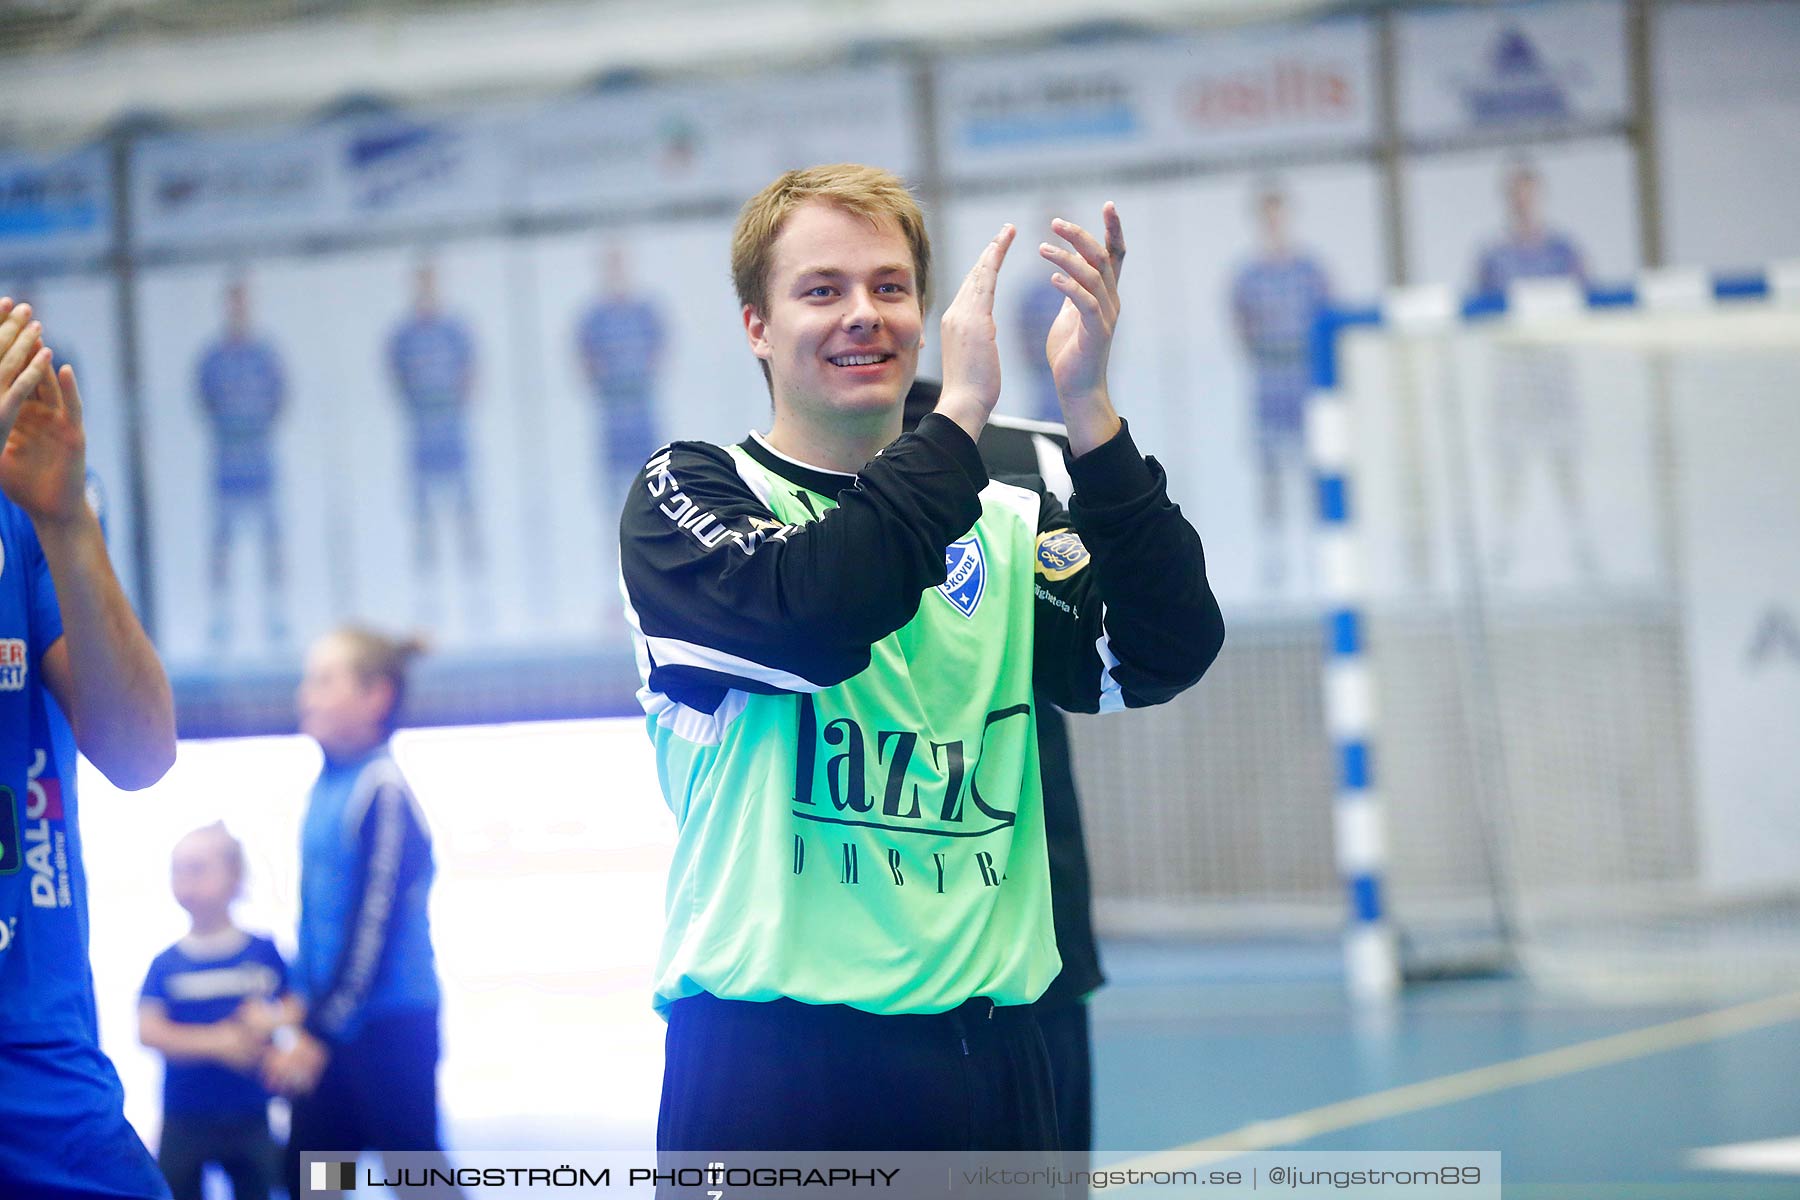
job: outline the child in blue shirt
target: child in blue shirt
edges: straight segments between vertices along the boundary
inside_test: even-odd
[[[182,837],[173,851],[171,876],[174,896],[192,918],[191,932],[154,959],[143,986],[139,1009],[140,1041],[165,1055],[164,1122],[158,1161],[176,1200],[200,1200],[203,1169],[208,1162],[221,1166],[231,1181],[235,1200],[267,1200],[273,1180],[274,1150],[267,1123],[268,1095],[258,1076],[267,1048],[262,1008],[279,1004],[287,990],[286,966],[272,940],[241,931],[231,920],[230,906],[240,893],[243,875],[243,847],[219,822]]]

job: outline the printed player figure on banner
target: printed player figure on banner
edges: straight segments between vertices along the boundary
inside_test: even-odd
[[[485,548],[471,480],[468,419],[474,376],[474,346],[467,322],[442,310],[435,263],[426,258],[415,267],[413,309],[391,334],[387,349],[390,372],[409,424],[416,592],[420,622],[431,627],[442,617],[443,593],[434,510],[449,505],[448,518],[456,530],[463,576],[470,595],[469,628],[478,628],[484,621]]]
[[[1524,490],[1524,471],[1530,459],[1543,458],[1561,508],[1576,569],[1585,580],[1599,571],[1594,546],[1587,523],[1580,457],[1580,411],[1573,358],[1565,348],[1547,345],[1510,345],[1497,348],[1491,423],[1498,492],[1499,520],[1493,567],[1497,577],[1506,578],[1514,564]],[[1476,293],[1502,296],[1519,280],[1563,278],[1587,286],[1588,274],[1583,255],[1570,236],[1547,227],[1542,214],[1542,180],[1534,164],[1515,158],[1505,169],[1502,181],[1508,224],[1501,238],[1483,251],[1477,264]]]
[[[201,408],[211,430],[214,455],[214,519],[211,555],[212,620],[209,632],[214,651],[223,651],[233,640],[233,610],[230,563],[235,529],[240,520],[252,521],[262,540],[264,608],[268,646],[276,649],[288,638],[284,607],[285,568],[273,446],[274,432],[286,406],[287,384],[280,357],[272,344],[253,330],[247,278],[237,273],[229,279],[224,290],[225,329],[203,353],[197,367],[197,387]]]
[[[667,338],[664,319],[653,299],[635,291],[628,254],[622,245],[608,244],[601,262],[601,294],[585,311],[578,322],[577,343],[585,378],[595,402],[597,418],[597,471],[608,511],[615,511],[616,496],[662,443],[657,408],[658,375]]]
[[[1269,181],[1258,186],[1253,203],[1258,241],[1255,257],[1239,269],[1231,288],[1231,306],[1237,337],[1252,374],[1252,416],[1259,483],[1259,517],[1262,561],[1261,584],[1266,593],[1279,592],[1290,580],[1289,550],[1306,562],[1302,540],[1309,513],[1300,498],[1304,493],[1307,463],[1304,441],[1305,402],[1311,387],[1310,343],[1316,319],[1330,299],[1329,277],[1317,258],[1295,246],[1288,231],[1288,198],[1281,184]]]

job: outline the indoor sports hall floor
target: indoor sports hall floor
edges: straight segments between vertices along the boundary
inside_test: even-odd
[[[1759,1200],[1800,1195],[1800,987],[1771,997],[1695,1003],[1604,1006],[1543,996],[1519,978],[1414,984],[1384,1018],[1359,1011],[1346,1001],[1335,944],[1210,944],[1178,948],[1163,942],[1112,942],[1104,948],[1111,982],[1093,1001],[1098,1162],[1121,1162],[1147,1151],[1187,1150],[1500,1150],[1508,1198],[1597,1197],[1606,1200]],[[494,1118],[451,1122],[453,1143],[469,1148],[642,1147],[654,1136],[654,1063],[636,1052],[590,1085],[605,1094],[603,1122]]]
[[[1364,1014],[1346,1001],[1334,945],[1175,945],[1113,942],[1105,946],[1111,982],[1094,1001],[1094,1082],[1099,1162],[1122,1162],[1147,1151],[1284,1150],[1500,1150],[1507,1197],[1596,1196],[1610,1200],[1772,1200],[1800,1195],[1800,990],[1755,1000],[1610,1006],[1548,998],[1517,978],[1414,984],[1386,1016]],[[451,1140],[465,1148],[640,1148],[654,1139],[656,1055],[635,1038],[619,1044],[588,1099],[589,1117],[452,1118]],[[574,1077],[583,1074],[584,1047],[562,1043]],[[597,1093],[606,1112],[591,1112]]]
[[[1113,983],[1095,999],[1097,1144],[1121,1149],[1500,1150],[1507,1197],[1755,1198],[1800,1197],[1800,988],[1757,1003],[1604,1006],[1545,997],[1519,979],[1414,984],[1384,1020],[1360,1014],[1346,1002],[1334,945],[1307,950],[1250,945],[1172,951],[1165,945],[1111,944],[1107,959]]]

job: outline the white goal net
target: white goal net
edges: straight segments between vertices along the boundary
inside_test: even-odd
[[[1800,985],[1800,309],[1759,298],[1716,303],[1704,293],[1681,312],[1564,304],[1546,314],[1344,329],[1337,344],[1338,390],[1354,421],[1353,516],[1366,659],[1374,681],[1373,788],[1386,813],[1385,897],[1409,977],[1519,968],[1541,983],[1644,997]],[[1230,612],[1226,652],[1202,686],[1163,709],[1071,724],[1101,927],[1111,933],[1310,934],[1329,941],[1346,920],[1346,893],[1334,860],[1332,808],[1338,775],[1321,701],[1323,628],[1314,614]]]
[[[1414,974],[1496,960],[1522,966],[1541,982],[1627,990],[1635,995],[1800,985],[1800,470],[1800,309],[1743,301],[1693,304],[1678,313],[1625,306],[1453,322],[1432,331],[1381,330],[1347,335],[1341,347],[1341,393],[1355,414],[1357,539],[1367,574],[1367,651],[1377,687],[1376,785],[1388,808],[1390,909]]]

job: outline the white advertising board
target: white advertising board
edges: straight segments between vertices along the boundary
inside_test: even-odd
[[[647,208],[674,203],[710,201],[741,202],[788,168],[844,161],[875,162],[905,177],[914,177],[921,159],[910,76],[898,65],[817,74],[600,93],[521,113],[512,119],[507,138],[510,172],[518,180],[526,210],[541,215],[616,207]]]
[[[1170,160],[1213,159],[1252,152],[1311,149],[1340,150],[1372,142],[1375,136],[1374,39],[1367,20],[1348,18],[1307,25],[1269,27],[1222,34],[1074,47],[950,60],[941,70],[938,136],[947,176],[958,181],[1060,170],[1100,171]]]
[[[0,155],[0,261],[55,256],[84,256],[101,254],[112,245],[114,211],[109,152],[105,147],[90,147],[62,153]]]
[[[1501,4],[1417,10],[1401,14],[1397,26],[1400,118],[1404,134],[1414,137],[1434,137],[1495,130],[1542,129],[1619,120],[1629,113],[1630,95],[1625,36],[1625,6],[1617,0],[1586,0],[1578,3]]]

